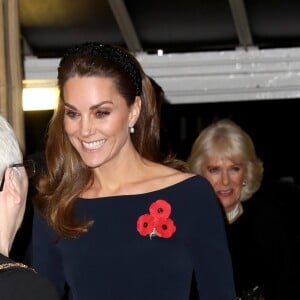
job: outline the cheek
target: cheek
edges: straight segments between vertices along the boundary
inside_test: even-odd
[[[206,178],[210,183],[213,187],[215,189],[218,182],[218,178],[214,176],[207,172],[205,173],[204,174],[204,175]]]
[[[103,124],[102,129],[104,131],[112,135],[123,134],[128,132],[128,122],[126,118],[124,117],[115,117],[117,118],[113,118],[108,122]]]
[[[243,180],[243,175],[239,175],[235,176],[232,180],[232,182],[234,183],[234,187],[235,193],[238,197],[241,193]]]
[[[241,188],[242,186],[244,175],[244,173],[238,173],[240,174],[236,174],[235,176],[232,176],[232,180],[235,184],[237,186]]]
[[[65,119],[64,120],[64,129],[68,136],[69,135],[70,135],[74,133],[77,129],[77,127],[74,122],[69,121],[71,120]]]
[[[210,183],[215,191],[217,191],[218,183],[218,182],[213,180],[209,180]]]

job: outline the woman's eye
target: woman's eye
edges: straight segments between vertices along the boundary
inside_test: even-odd
[[[209,172],[213,174],[218,172],[219,170],[219,168],[217,167],[211,167],[207,170],[209,170]]]
[[[241,169],[241,167],[239,166],[233,166],[231,169],[235,172],[239,172]]]
[[[71,118],[76,118],[74,117],[78,116],[78,113],[74,111],[70,110],[66,110],[65,113],[65,115]]]
[[[97,111],[96,113],[96,117],[99,118],[104,118],[104,117],[109,115],[111,113],[108,111],[100,110],[102,111]]]

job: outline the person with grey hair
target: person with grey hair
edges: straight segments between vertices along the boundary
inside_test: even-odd
[[[49,281],[39,276],[33,269],[22,263],[15,262],[8,257],[13,243],[14,238],[22,222],[25,210],[28,185],[28,178],[34,171],[34,166],[32,161],[23,161],[23,156],[18,143],[17,139],[13,130],[5,118],[0,115],[0,174],[1,178],[0,191],[0,296],[1,300],[41,300],[57,300],[58,296],[55,289]]]
[[[243,129],[230,119],[221,119],[204,128],[195,140],[187,161],[190,168],[194,173],[204,176],[211,184],[224,211],[227,233],[233,264],[234,275],[238,299],[247,300],[270,300],[295,299],[297,286],[296,281],[296,271],[293,266],[293,247],[289,241],[288,234],[283,223],[280,208],[267,191],[262,188],[262,184],[264,168],[262,160],[258,157],[252,139]]]
[[[192,171],[207,178],[215,189],[217,196],[225,211],[228,222],[232,223],[243,213],[243,207],[241,202],[249,199],[260,187],[263,176],[263,162],[257,157],[254,145],[249,135],[238,126],[228,119],[223,119],[205,128],[194,142],[190,156],[188,159],[188,163]],[[223,188],[228,186],[232,186],[230,190]]]

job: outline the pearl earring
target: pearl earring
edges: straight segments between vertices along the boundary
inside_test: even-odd
[[[246,181],[243,181],[242,185],[243,187],[246,186],[247,182],[246,184]]]
[[[132,126],[129,127],[129,131],[132,135],[135,131],[135,128]]]

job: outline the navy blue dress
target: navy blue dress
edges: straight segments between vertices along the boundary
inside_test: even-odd
[[[55,233],[36,212],[33,227],[33,266],[39,273],[53,281],[62,296],[65,283],[69,286],[74,300],[118,300],[122,299],[139,300],[186,300],[190,297],[192,277],[194,273],[200,300],[235,300],[235,295],[231,261],[226,238],[223,216],[213,190],[207,181],[199,176],[195,176],[181,182],[159,190],[143,194],[115,196],[92,199],[78,199],[75,209],[77,218],[95,221],[89,231],[78,238],[65,238],[55,243]],[[149,205],[159,199],[163,199],[170,203],[172,210],[170,217],[176,226],[176,232],[169,238],[142,236],[137,230],[137,220],[140,216],[149,212]]]

